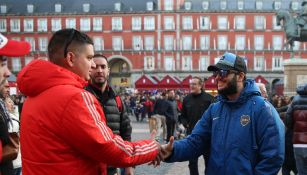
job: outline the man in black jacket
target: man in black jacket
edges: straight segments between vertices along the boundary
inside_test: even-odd
[[[184,98],[183,103],[181,118],[180,119],[182,123],[187,129],[187,134],[190,135],[194,127],[202,115],[214,100],[213,96],[203,91],[202,86],[203,86],[203,82],[201,78],[196,76],[191,79],[190,87],[191,93]],[[196,160],[189,160],[189,166],[190,174],[193,175],[198,175],[198,159],[194,159]],[[203,156],[204,157],[206,164],[208,159],[208,155],[206,152]]]
[[[85,89],[92,93],[96,97],[100,103],[102,107],[105,114],[107,125],[112,129],[113,133],[121,136],[124,140],[131,141],[131,135],[132,129],[128,115],[126,109],[126,107],[121,99],[115,93],[112,88],[108,85],[109,73],[110,72],[106,56],[100,55],[95,55],[93,59],[96,65],[96,68],[92,70],[91,75],[91,81]],[[113,175],[117,173],[116,168],[112,167],[108,167],[108,175]],[[125,174],[133,174],[133,169],[134,168],[130,167],[125,169]]]
[[[9,40],[4,36],[0,33],[0,89],[3,89],[7,80],[11,73],[7,66],[7,59],[5,56],[9,57],[18,56],[22,56],[28,54],[30,51],[30,44],[26,42],[15,41],[13,40]],[[1,148],[0,157],[0,174],[3,175],[12,175],[13,173],[13,167],[12,160],[3,160],[3,155],[5,151],[5,146],[10,143],[8,130],[10,119],[9,115],[5,107],[4,103],[2,99],[0,99],[0,145],[2,149]]]

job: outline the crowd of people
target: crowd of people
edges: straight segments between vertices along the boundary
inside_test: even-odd
[[[49,61],[35,59],[19,72],[17,80],[18,87],[23,96],[9,96],[7,77],[11,74],[7,66],[7,58],[14,56],[21,56],[29,53],[30,48],[27,42],[9,40],[0,34],[0,54],[0,144],[0,175],[22,174],[27,175],[56,174],[93,175],[115,174],[130,175],[134,174],[134,166],[147,163],[157,166],[162,162],[189,161],[190,175],[198,175],[198,157],[202,156],[205,160],[205,174],[211,175],[222,174],[277,174],[282,167],[282,175],[293,173],[302,175],[307,173],[307,138],[306,134],[307,128],[306,112],[307,106],[307,85],[298,88],[296,97],[292,97],[273,95],[269,97],[264,84],[256,84],[254,80],[247,79],[247,68],[243,58],[227,51],[217,63],[209,66],[208,71],[212,72],[217,82],[218,95],[214,97],[203,90],[203,79],[197,76],[191,78],[189,93],[171,90],[133,94],[118,94],[108,83],[110,71],[107,57],[94,54],[93,41],[86,34],[74,29],[63,29],[53,33],[48,46]],[[132,125],[129,116],[134,116],[137,122],[147,122],[151,135],[149,139],[131,142]],[[16,142],[12,139],[14,134],[21,137]],[[20,107],[16,113],[16,105]]]

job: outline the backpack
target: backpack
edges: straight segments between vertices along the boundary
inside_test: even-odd
[[[120,112],[123,112],[123,107],[122,102],[120,96],[116,96],[115,98],[117,106]]]

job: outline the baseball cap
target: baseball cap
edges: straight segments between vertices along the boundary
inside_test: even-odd
[[[29,43],[24,41],[20,41],[10,40],[5,37],[5,36],[0,33],[0,56],[6,56],[10,57],[15,56],[22,56],[28,54],[30,51],[30,45]]]
[[[206,69],[209,71],[226,70],[235,70],[237,71],[246,73],[247,71],[246,62],[245,64],[244,58],[243,58],[232,53],[226,52],[219,60],[217,64],[213,65],[211,65]]]

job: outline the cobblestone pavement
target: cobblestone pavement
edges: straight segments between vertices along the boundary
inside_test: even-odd
[[[189,175],[188,162],[164,163],[163,161],[160,166],[155,168],[146,164],[140,165],[135,168],[135,175]],[[134,118],[131,118],[133,131],[132,129],[132,141],[143,139],[148,139],[150,136],[148,126],[148,122],[145,121],[141,122],[136,122]],[[199,174],[202,175],[204,174],[204,162],[201,156],[198,163],[199,165]],[[278,175],[281,175],[281,172],[279,172]]]

